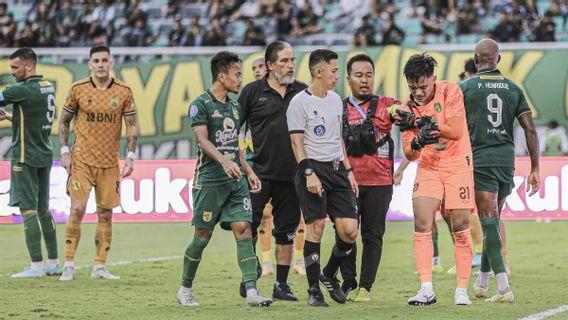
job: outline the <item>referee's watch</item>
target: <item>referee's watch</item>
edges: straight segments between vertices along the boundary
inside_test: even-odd
[[[304,174],[306,177],[312,175],[314,172],[315,171],[311,168],[307,168],[304,170]]]

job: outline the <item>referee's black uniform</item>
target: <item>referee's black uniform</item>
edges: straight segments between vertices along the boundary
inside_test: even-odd
[[[257,231],[261,221],[265,205],[272,199],[274,226],[273,234],[276,244],[285,245],[292,244],[301,216],[299,203],[295,192],[293,179],[297,169],[297,164],[293,154],[287,124],[286,114],[291,99],[308,86],[296,80],[288,86],[284,96],[269,86],[267,74],[264,78],[253,82],[244,87],[238,99],[241,106],[241,125],[246,121],[250,127],[254,151],[252,159],[254,171],[261,181],[262,189],[260,193],[251,194],[253,214],[253,221],[252,226],[253,236],[257,236]]]

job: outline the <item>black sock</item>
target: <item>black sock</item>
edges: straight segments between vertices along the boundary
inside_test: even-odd
[[[352,250],[353,244],[345,242],[337,237],[336,242],[333,248],[331,255],[327,264],[323,270],[323,274],[328,277],[335,277],[336,274],[340,266],[343,259],[350,254]]]
[[[276,269],[276,281],[281,284],[286,284],[288,278],[290,267],[289,265],[283,265],[277,264]]]
[[[316,243],[305,240],[304,251],[305,264],[308,281],[309,287],[312,288],[312,287],[319,288],[320,263],[320,243]]]

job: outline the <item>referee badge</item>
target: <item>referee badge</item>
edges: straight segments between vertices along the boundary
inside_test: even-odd
[[[318,126],[314,127],[313,131],[316,136],[321,136],[325,135],[326,131],[326,129],[324,125],[316,125]]]

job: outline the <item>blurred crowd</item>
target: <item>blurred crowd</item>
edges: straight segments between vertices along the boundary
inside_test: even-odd
[[[0,3],[0,47],[18,47],[22,46],[45,47],[89,46],[95,44],[107,44],[117,46],[209,46],[242,45],[260,46],[277,39],[286,40],[294,44],[314,44],[367,46],[372,45],[403,44],[405,37],[414,36],[417,43],[427,43],[430,36],[440,38],[442,43],[460,42],[455,38],[465,35],[489,36],[500,42],[541,41],[557,41],[557,30],[565,31],[568,17],[568,0],[553,0],[547,1],[525,0],[498,1],[492,0],[304,0],[212,0],[208,1],[172,0],[162,3],[156,0],[103,0],[87,1],[57,0],[13,0]],[[14,8],[26,8],[24,13],[14,14]],[[327,40],[317,40],[316,35],[328,35]],[[311,37],[316,41],[306,42]]]

